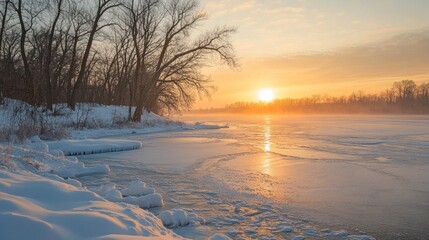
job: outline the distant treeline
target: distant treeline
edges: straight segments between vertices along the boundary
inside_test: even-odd
[[[331,114],[340,114],[344,113],[353,114],[429,114],[429,83],[424,83],[417,85],[413,80],[402,80],[404,81],[395,82],[392,87],[377,94],[367,94],[362,91],[354,92],[348,96],[335,97],[315,95],[311,97],[299,98],[295,99],[291,98],[278,99],[269,103],[257,102],[239,102],[227,105],[223,108],[197,110],[198,113],[247,113],[251,114],[270,113],[276,114],[291,113]]]
[[[8,0],[1,0],[0,5],[0,105],[5,97],[22,100],[34,106],[44,106],[52,111],[56,103],[65,103],[74,110],[77,102],[88,102],[118,105],[129,105],[129,118],[139,122],[142,111],[180,111],[191,107],[198,95],[209,94],[212,87],[201,69],[211,63],[224,63],[234,67],[236,59],[229,38],[236,29],[228,27],[218,27],[205,31],[198,30],[208,15],[201,11],[198,0]],[[132,105],[135,110],[131,113]]]

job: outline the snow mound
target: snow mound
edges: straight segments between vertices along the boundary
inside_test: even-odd
[[[152,193],[154,194],[149,194],[138,198],[138,204],[141,208],[145,209],[164,206],[164,204],[163,199],[161,195],[157,193]]]
[[[216,235],[212,235],[211,238],[210,236],[208,240],[230,240],[232,239],[227,236],[223,234],[214,234]]]
[[[154,193],[143,196],[138,197],[132,196],[123,197],[122,193],[116,189],[116,185],[112,183],[108,183],[100,186],[99,188],[92,190],[109,201],[118,202],[122,202],[137,205],[142,208],[145,209],[164,206],[163,198],[160,194]]]
[[[195,225],[204,224],[205,220],[204,219],[197,216],[196,214],[192,213],[188,213],[185,211],[181,209],[171,209],[173,210],[162,211],[158,216],[161,220],[164,225],[165,226],[169,228],[173,228],[190,225]]]
[[[140,180],[134,180],[128,188],[123,189],[121,192],[123,196],[142,196],[155,193],[155,192],[154,188],[147,187],[145,183]]]
[[[77,188],[68,184],[53,180],[30,173],[14,173],[0,169],[0,239],[182,239],[178,236],[164,227],[159,219],[150,213],[132,205],[119,204],[110,202],[87,190]]]
[[[43,174],[41,174],[41,176],[49,178],[49,179],[65,183],[69,184],[76,187],[82,187],[82,183],[75,179],[67,178],[65,179],[55,174],[45,173]]]
[[[50,149],[55,150],[61,150],[64,154],[69,156],[82,155],[94,154],[99,153],[112,152],[132,150],[138,149],[142,147],[142,143],[139,141],[126,140],[110,139],[87,139],[83,140],[68,140],[52,141],[47,143]]]
[[[31,149],[43,152],[48,152],[48,145],[39,138],[39,136],[33,136],[25,141],[25,145],[29,146]]]

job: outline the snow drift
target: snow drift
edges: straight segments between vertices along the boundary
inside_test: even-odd
[[[71,185],[29,173],[14,173],[4,170],[0,170],[0,239],[127,239],[134,237],[131,239],[182,239],[177,235],[162,226],[162,222],[152,214],[132,205],[112,203],[94,193]]]

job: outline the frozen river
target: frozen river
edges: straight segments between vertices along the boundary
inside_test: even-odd
[[[415,116],[233,116],[195,116],[181,117],[182,121],[202,122],[229,125],[228,129],[174,132],[125,136],[118,138],[137,139],[143,142],[143,149],[125,152],[92,155],[79,158],[87,164],[102,163],[108,164],[112,171],[108,176],[91,176],[80,179],[86,186],[94,186],[106,182],[114,182],[120,187],[128,185],[131,179],[139,178],[155,188],[163,195],[166,205],[163,209],[180,208],[194,212],[206,219],[206,225],[181,228],[174,230],[179,234],[192,238],[204,238],[214,233],[224,233],[233,238],[291,239],[295,236],[303,236],[307,239],[336,236],[346,238],[345,229],[349,235],[370,235],[380,239],[429,239],[429,117]]]

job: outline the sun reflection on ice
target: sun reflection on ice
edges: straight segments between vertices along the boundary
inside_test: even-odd
[[[265,151],[263,162],[263,173],[270,175],[271,175],[271,161],[270,157],[271,145],[271,119],[270,117],[266,117],[264,120],[264,153]]]

